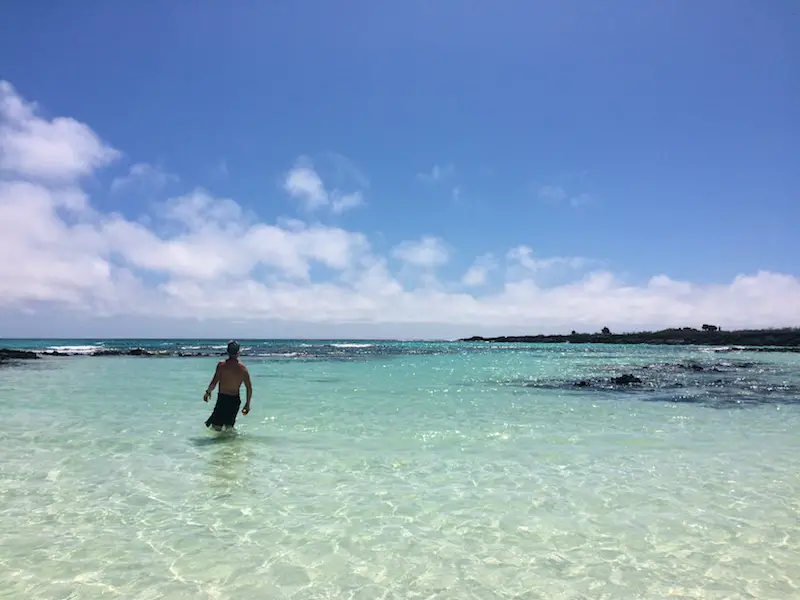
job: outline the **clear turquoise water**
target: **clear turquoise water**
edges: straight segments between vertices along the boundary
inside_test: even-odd
[[[244,343],[254,385],[253,412],[238,419],[236,436],[218,436],[202,426],[212,407],[201,398],[212,373],[216,357],[52,357],[0,366],[3,443],[0,447],[0,598],[364,598],[589,598],[800,598],[800,355],[710,352],[702,349],[401,343],[364,346],[290,341]],[[632,372],[645,380],[640,387],[573,388],[571,382]],[[126,346],[210,351],[223,342],[138,342]],[[85,346],[88,342],[2,341],[2,347]]]

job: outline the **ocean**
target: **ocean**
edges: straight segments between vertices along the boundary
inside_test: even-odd
[[[519,599],[800,598],[800,354],[741,351],[730,348],[361,341],[241,341],[255,391],[250,415],[238,417],[236,434],[216,434],[203,426],[214,405],[201,399],[226,340],[0,340],[0,347],[72,354],[0,363],[0,433],[0,598],[5,599],[450,599]],[[143,348],[155,356],[129,356],[132,348]],[[91,356],[99,349],[122,351],[120,355]]]

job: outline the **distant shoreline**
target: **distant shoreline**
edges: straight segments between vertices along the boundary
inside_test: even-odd
[[[458,342],[524,343],[562,343],[627,344],[669,345],[736,346],[758,348],[779,348],[784,351],[800,351],[800,328],[718,331],[720,330],[702,330],[687,327],[651,331],[624,333],[601,332],[597,333],[580,333],[539,335],[501,336],[492,337],[476,336],[458,339]]]
[[[800,328],[764,329],[721,331],[716,326],[704,325],[702,330],[688,327],[639,332],[614,333],[605,328],[598,333],[551,334],[489,337],[475,336],[453,340],[415,340],[415,342],[449,345],[463,343],[596,344],[715,347],[728,352],[785,352],[800,353]],[[124,356],[135,357],[224,357],[224,346],[216,339],[209,339],[210,344],[200,340],[156,339],[123,340],[119,339],[94,340],[111,343],[98,345],[58,345],[53,338],[44,347],[32,347],[31,340],[23,346],[2,347],[4,340],[0,339],[0,365],[12,360],[18,360],[73,356],[100,357]],[[313,340],[253,340],[268,343],[265,347],[246,348],[248,341],[244,340],[243,356],[308,357],[339,358],[343,355],[363,356],[375,352],[364,348],[386,344],[405,343],[399,340],[373,340],[362,340]],[[274,347],[275,342],[286,347]],[[73,343],[80,340],[63,340]]]

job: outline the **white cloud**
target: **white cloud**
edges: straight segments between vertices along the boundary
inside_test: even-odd
[[[489,275],[491,271],[497,268],[497,264],[493,255],[490,253],[477,258],[463,276],[461,281],[465,286],[474,287],[482,286],[486,284]]]
[[[124,190],[133,186],[137,186],[141,188],[148,188],[154,191],[159,191],[170,183],[175,183],[180,180],[176,175],[166,172],[163,168],[145,163],[137,163],[131,166],[127,175],[117,177],[112,180],[111,187],[111,192],[119,192]]]
[[[511,247],[505,256],[507,271],[501,286],[489,285],[488,274],[499,267],[491,255],[480,256],[461,278],[437,280],[431,273],[449,263],[453,250],[440,237],[428,236],[398,244],[389,255],[422,272],[427,286],[404,288],[387,257],[377,253],[363,233],[295,219],[266,223],[231,198],[218,198],[199,188],[166,201],[138,220],[100,210],[77,181],[103,165],[101,143],[88,152],[86,140],[98,139],[86,125],[72,121],[68,131],[82,131],[79,137],[46,127],[59,119],[26,129],[25,152],[18,152],[16,125],[32,120],[33,109],[6,85],[0,116],[0,137],[5,173],[0,179],[0,320],[6,330],[26,314],[59,315],[65,324],[100,315],[117,318],[106,323],[131,321],[179,324],[186,319],[206,319],[227,324],[249,321],[252,335],[271,335],[263,323],[291,322],[309,334],[334,324],[369,324],[373,335],[400,326],[404,335],[421,336],[441,324],[453,335],[531,331],[599,330],[604,324],[616,330],[717,323],[728,329],[741,326],[780,326],[800,323],[800,279],[789,275],[764,271],[740,275],[729,282],[703,286],[657,274],[642,285],[627,282],[585,258],[536,256],[529,246]],[[286,179],[292,191],[307,200],[335,211],[335,202],[355,202],[328,192],[312,168]],[[570,277],[568,283],[546,286],[540,276],[555,271]],[[465,288],[481,288],[481,293],[457,292]]]
[[[446,245],[441,239],[431,236],[425,236],[419,240],[403,242],[393,249],[393,256],[410,265],[426,268],[431,268],[443,265],[448,262],[450,253]]]
[[[581,257],[554,257],[538,258],[534,257],[533,251],[529,246],[522,245],[511,249],[507,253],[507,258],[512,265],[517,265],[526,271],[532,273],[540,272],[557,267],[561,267],[571,269],[582,269],[593,262]]]
[[[313,210],[322,206],[328,203],[328,197],[325,188],[321,179],[314,169],[307,166],[297,165],[287,173],[284,184],[284,188],[291,196],[304,202],[308,210]]]
[[[81,310],[87,302],[101,311],[107,306],[119,302],[123,304],[133,293],[144,298],[145,294],[135,290],[137,282],[126,269],[117,267],[108,261],[108,241],[93,222],[97,216],[88,209],[80,193],[69,189],[53,191],[39,184],[19,182],[0,182],[0,305],[4,308],[22,308],[29,302],[46,301]],[[59,210],[65,211],[77,222],[69,226],[59,214]]]
[[[364,204],[363,196],[360,191],[345,193],[335,189],[329,191],[324,184],[320,176],[308,160],[300,159],[296,164],[285,176],[283,187],[288,194],[299,201],[306,211],[313,212],[323,207],[328,206],[333,214],[339,214]],[[340,171],[346,163],[344,158],[336,155]]]
[[[94,169],[105,166],[120,156],[119,152],[107,145],[86,125],[70,118],[60,117],[48,120],[36,115],[36,105],[24,102],[10,82],[0,81],[0,170],[24,177],[46,178],[56,180],[67,180],[86,175]]]
[[[354,193],[341,195],[336,195],[331,198],[331,211],[335,214],[340,214],[346,211],[359,206],[363,204],[363,196],[359,191]]]

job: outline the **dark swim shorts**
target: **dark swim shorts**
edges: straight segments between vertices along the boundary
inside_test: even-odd
[[[228,426],[233,427],[242,401],[238,395],[234,395],[219,393],[217,399],[215,406],[212,413],[205,423],[206,427],[215,426]]]

